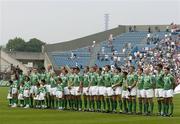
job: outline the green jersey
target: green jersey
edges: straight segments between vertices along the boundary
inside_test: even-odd
[[[88,87],[89,85],[89,73],[85,73],[83,76],[83,87]]]
[[[142,90],[144,85],[144,75],[138,75],[137,88],[140,90]]]
[[[56,86],[56,82],[55,77],[51,77],[50,80],[50,82],[51,88],[55,88]]]
[[[98,75],[97,78],[97,85],[100,86],[105,86],[103,76],[102,75]]]
[[[46,93],[47,91],[47,90],[45,86],[41,86],[38,88],[38,92],[41,93]]]
[[[50,84],[50,80],[51,74],[50,72],[46,72],[45,75],[45,80],[47,84]]]
[[[12,84],[12,88],[16,88],[20,85],[19,84],[18,80],[14,80]]]
[[[122,85],[122,76],[119,74],[114,74],[112,78],[111,79],[111,84],[114,85],[118,85],[116,84]]]
[[[161,72],[157,74],[155,78],[156,78],[156,88],[163,88],[164,86],[164,80],[163,82],[164,74],[162,70]]]
[[[74,82],[73,80],[74,84],[73,82],[74,86],[79,86],[81,81],[82,80],[80,75],[79,74],[75,74],[74,77]]]
[[[97,75],[94,73],[90,73],[89,76],[89,81],[91,84],[91,86],[96,86],[97,84]]]
[[[23,94],[24,90],[24,87],[20,86],[19,91],[18,89],[19,94]]]
[[[30,81],[25,81],[24,84],[24,89],[26,90],[30,90],[31,86],[31,85]]]
[[[125,92],[127,89],[127,78],[124,78],[123,76],[122,81],[122,88]]]
[[[64,85],[61,83],[62,84],[57,84],[57,91],[62,91],[63,93],[64,89]]]
[[[130,74],[128,74],[127,78],[127,82],[128,86],[132,86],[134,83],[134,82],[138,81],[138,76],[134,73]]]
[[[22,73],[20,76],[19,74],[19,81],[18,79],[19,83],[25,82],[24,81],[25,77],[24,76]]]
[[[153,79],[152,75],[144,75],[144,83],[143,88],[146,90],[155,88],[154,87]]]
[[[74,81],[73,83],[74,79],[74,74],[69,74],[68,77],[68,86],[69,86],[73,85]]]
[[[67,81],[67,77],[68,76],[65,75],[61,76],[62,82],[62,84],[65,86],[63,87],[67,87],[68,86]]]
[[[40,81],[41,80],[45,80],[46,78],[46,73],[41,73],[39,76]]]
[[[106,87],[111,87],[111,77],[112,77],[110,72],[106,72],[103,74],[104,82]]]
[[[33,73],[30,78],[31,79],[31,83],[34,85],[38,83],[39,79],[39,78],[38,74]]]
[[[175,82],[173,76],[170,74],[166,74],[168,75],[164,75],[164,90],[169,90],[174,88]]]

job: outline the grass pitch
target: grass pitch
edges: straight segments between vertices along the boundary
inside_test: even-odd
[[[7,88],[3,87],[0,87],[0,124],[123,124],[153,124],[180,124],[180,95],[176,95],[174,98],[174,107],[174,117],[169,117],[149,116],[130,115],[118,114],[103,113],[87,112],[73,112],[69,111],[49,110],[42,110],[32,109],[12,108],[8,107],[8,102],[6,98],[7,94]],[[156,114],[156,107],[154,109]],[[155,101],[155,106],[157,106],[156,102]]]

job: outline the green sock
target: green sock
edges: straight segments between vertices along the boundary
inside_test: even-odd
[[[114,109],[117,110],[117,100],[115,100],[114,103]]]
[[[97,100],[97,108],[99,111],[99,100]]]
[[[91,109],[92,104],[92,100],[89,100],[89,109]]]
[[[146,103],[146,111],[148,114],[149,110],[149,103]]]
[[[133,112],[136,113],[136,99],[133,99]]]
[[[132,101],[129,101],[128,104],[128,112],[132,112]]]
[[[105,111],[106,107],[106,102],[103,98],[102,103],[103,101],[103,108]]]
[[[139,102],[139,112],[142,113],[142,102]]]
[[[84,108],[87,109],[87,99],[84,99]]]
[[[99,108],[101,111],[101,100],[99,100]]]
[[[154,103],[150,103],[150,113],[152,114],[153,113]]]
[[[161,113],[161,108],[162,110],[161,106],[162,108],[161,101],[162,100],[158,100],[158,112]]]
[[[147,106],[145,102],[144,105],[144,113],[147,113],[147,109],[146,111],[147,108],[146,106]]]
[[[126,99],[123,99],[124,112],[127,112],[127,104]]]
[[[95,102],[93,98],[92,103],[92,108],[95,109]]]
[[[12,99],[9,99],[9,104],[12,105]]]
[[[122,112],[122,100],[119,100],[119,107]]]
[[[109,98],[106,98],[107,108],[109,112],[110,110],[110,102]]]
[[[169,103],[167,105],[166,112],[168,115],[169,111]]]
[[[170,105],[170,113],[172,116],[174,108],[174,104],[172,102]]]

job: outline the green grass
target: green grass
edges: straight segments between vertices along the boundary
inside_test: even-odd
[[[174,117],[168,117],[148,116],[129,115],[115,114],[98,113],[84,112],[72,112],[68,111],[48,110],[40,110],[30,109],[12,108],[8,107],[8,102],[6,99],[7,92],[7,88],[1,86],[0,91],[0,124],[118,124],[122,123],[129,124],[174,124],[180,124],[180,95],[176,95],[174,99],[175,107],[174,113]]]

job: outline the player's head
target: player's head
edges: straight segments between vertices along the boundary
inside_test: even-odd
[[[123,77],[125,77],[126,78],[128,74],[126,71],[123,71]]]
[[[89,72],[89,66],[85,66],[84,71],[85,73]]]
[[[138,70],[138,74],[142,74],[143,72],[143,68],[139,67]]]
[[[30,80],[29,76],[25,76],[25,81],[30,81]]]
[[[167,74],[170,72],[170,68],[168,67],[164,67],[164,73]]]
[[[66,70],[65,68],[60,71],[65,75],[68,73],[67,68]]]
[[[46,84],[44,83],[46,83],[44,79],[42,81],[41,79],[41,84],[44,85]]]
[[[105,72],[107,72],[111,69],[110,65],[106,65],[105,68]]]
[[[79,67],[75,67],[74,70],[74,71],[76,74],[80,72],[80,71]]]
[[[121,68],[120,67],[116,67],[115,69],[115,73],[120,73],[121,72]]]
[[[100,67],[98,68],[97,68],[96,72],[99,74],[101,74],[102,70],[102,68]]]
[[[62,82],[62,80],[59,76],[57,79],[57,84],[61,84]]]
[[[129,72],[131,73],[134,72],[135,68],[135,67],[131,65],[129,68]]]
[[[158,64],[157,65],[157,71],[161,71],[163,69],[163,65],[160,63]]]
[[[147,76],[150,72],[150,68],[148,67],[147,66],[144,70],[144,71]]]

